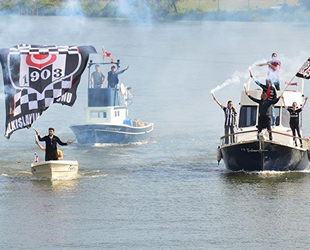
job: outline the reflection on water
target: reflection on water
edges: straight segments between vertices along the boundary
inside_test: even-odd
[[[71,191],[75,189],[77,187],[78,183],[78,179],[72,180],[41,180],[33,179],[31,182],[32,184],[39,192],[43,190],[44,191],[61,192],[66,191]]]

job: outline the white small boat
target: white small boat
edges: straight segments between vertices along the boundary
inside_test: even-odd
[[[60,160],[54,160],[50,161],[36,162],[31,164],[31,171],[33,175],[34,176],[40,178],[55,180],[59,179],[66,180],[76,179],[78,174],[78,161]]]

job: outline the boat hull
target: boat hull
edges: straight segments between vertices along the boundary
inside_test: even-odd
[[[77,161],[76,161],[54,160],[52,161],[47,161],[35,163],[31,164],[31,171],[33,175],[34,176],[38,178],[51,179],[76,179],[78,174],[78,170],[79,166]]]
[[[308,168],[309,164],[308,153],[306,149],[280,144],[272,141],[266,141],[254,140],[252,141],[225,145],[221,147],[221,152],[227,169],[234,171],[287,171],[304,170]]]
[[[149,122],[146,126],[142,127],[136,127],[117,125],[98,124],[94,124],[74,125],[69,127],[74,133],[78,143],[83,144],[109,143],[126,144],[130,143],[143,141],[148,140],[151,136],[153,129],[153,124]]]

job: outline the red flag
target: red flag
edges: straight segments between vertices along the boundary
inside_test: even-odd
[[[102,49],[102,53],[103,61],[106,57],[110,57],[111,53],[107,52],[104,48],[103,46]]]

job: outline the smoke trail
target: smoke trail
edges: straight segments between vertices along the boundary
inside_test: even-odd
[[[249,71],[251,71],[254,77],[254,78],[259,79],[263,77],[265,78],[267,74],[267,70],[266,67],[261,67],[255,66],[258,64],[265,63],[269,60],[263,59],[259,60],[258,60],[248,67],[248,71],[241,72],[235,71],[237,72],[234,72],[231,78],[226,80],[225,82],[220,85],[219,85],[211,90],[210,93],[213,94],[217,91],[222,89],[222,88],[226,87],[231,84],[235,84],[238,85],[243,82],[243,87],[246,87],[249,80]]]
[[[231,78],[226,80],[222,84],[217,86],[210,91],[211,94],[215,93],[216,91],[220,90],[225,87],[226,87],[231,84],[235,84],[238,85],[243,81],[241,80],[246,80],[248,77],[249,76],[247,72],[241,72],[237,71],[235,72],[234,72]]]
[[[279,55],[279,59],[281,62],[280,81],[284,83],[284,82],[289,80],[296,74],[298,70],[307,59],[309,56],[309,52],[303,52],[293,58],[289,58],[283,55]],[[233,84],[239,85],[243,81],[245,82],[244,87],[246,86],[246,81],[249,80],[249,72],[240,72],[236,71],[232,76],[232,77],[221,84],[212,89],[210,92],[212,94],[221,89],[228,86],[228,85]],[[268,62],[271,59],[260,59],[255,62],[248,68],[252,73],[254,78],[262,82],[266,79],[268,70],[268,65],[260,67],[256,65]]]
[[[65,0],[61,8],[61,9],[58,14],[58,15],[65,16],[85,16],[85,13],[81,5],[80,1],[72,0],[67,0],[66,2]]]
[[[135,21],[142,22],[150,24],[152,21],[152,13],[151,8],[147,2],[146,1],[134,0],[120,0],[119,3],[118,8],[118,12],[122,15]]]

